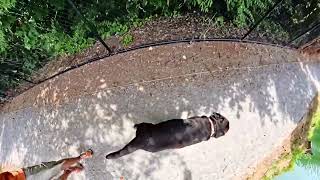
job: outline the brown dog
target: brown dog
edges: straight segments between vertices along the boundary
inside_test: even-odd
[[[106,156],[107,159],[113,159],[118,158],[133,152],[139,149],[151,152],[156,152],[168,149],[173,149],[180,148],[201,142],[210,139],[211,136],[217,138],[226,134],[229,129],[229,121],[224,117],[218,113],[213,113],[210,117],[204,116],[198,117],[198,116],[185,119],[174,119],[159,123],[160,124],[143,123],[137,124],[134,126],[137,130],[136,133],[136,137],[125,146],[125,147],[118,151],[111,153]]]

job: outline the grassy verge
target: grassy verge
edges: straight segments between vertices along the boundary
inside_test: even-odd
[[[272,165],[265,174],[262,179],[265,180],[271,180],[275,177],[285,172],[287,172],[293,169],[294,168],[295,160],[300,154],[304,152],[304,149],[297,147],[294,149],[289,153],[285,153],[275,162]]]
[[[282,153],[278,159],[273,163],[272,163],[271,167],[267,170],[262,179],[265,180],[269,180],[283,173],[293,170],[295,163],[307,163],[311,161],[317,161],[319,152],[317,147],[318,147],[319,142],[318,140],[320,136],[320,108],[318,103],[320,99],[320,97],[317,95],[314,99],[309,111],[294,131],[291,136],[290,145],[290,150]],[[310,150],[312,146],[312,151]]]

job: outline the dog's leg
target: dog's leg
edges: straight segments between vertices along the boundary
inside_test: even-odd
[[[124,147],[120,150],[109,154],[105,157],[108,159],[114,159],[119,158],[126,155],[131,153],[139,149],[141,149],[141,147],[137,141],[137,139],[135,138],[131,141]]]

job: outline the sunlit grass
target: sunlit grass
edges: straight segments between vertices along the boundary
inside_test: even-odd
[[[279,159],[273,163],[265,174],[263,178],[265,180],[273,179],[277,176],[284,173],[289,171],[294,170],[295,165],[298,165],[307,168],[305,169],[309,169],[315,173],[320,172],[320,113],[320,106],[318,105],[319,97],[317,97],[316,102],[312,109],[310,109],[309,116],[305,120],[310,122],[310,124],[307,128],[307,133],[300,134],[300,138],[298,138],[291,142],[291,152],[283,153]],[[308,153],[305,145],[306,141],[311,141],[312,149],[312,154]]]
[[[312,143],[312,149],[313,155],[318,156],[320,155],[320,121],[320,107],[317,107],[317,109],[312,118],[311,122],[311,126],[310,130],[308,134],[308,138]]]

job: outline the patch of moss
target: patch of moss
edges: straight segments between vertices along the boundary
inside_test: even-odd
[[[291,140],[290,151],[284,153],[279,157],[277,161],[275,161],[267,171],[262,179],[265,180],[270,180],[279,175],[288,171],[293,170],[295,164],[297,160],[307,153],[311,153],[310,140],[313,143],[320,143],[314,140],[320,137],[320,108],[318,104],[320,96],[316,95],[312,102],[311,107],[306,115],[301,122],[293,132],[291,136]],[[315,153],[313,148],[312,153]]]
[[[313,140],[320,132],[319,133],[320,127],[320,110],[319,106],[317,110],[314,114],[311,121],[311,125],[310,130],[308,134],[308,138],[309,140]]]
[[[271,180],[275,177],[285,172],[287,172],[293,169],[295,162],[295,160],[304,150],[298,147],[297,148],[292,150],[290,153],[286,153],[281,156],[277,161],[272,164],[271,168],[267,171],[262,179],[265,180]]]

